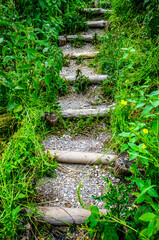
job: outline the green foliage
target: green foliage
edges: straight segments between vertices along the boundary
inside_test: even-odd
[[[76,61],[76,64],[79,65],[83,63],[83,58],[80,56],[79,56]]]
[[[82,38],[79,34],[79,36],[76,37],[78,38],[76,38],[71,41],[71,44],[73,47],[80,48],[85,45],[85,43],[83,37]]]
[[[76,72],[76,79],[74,84],[74,88],[77,93],[79,94],[81,93],[85,94],[88,88],[89,82],[89,78],[83,75],[82,74],[81,70],[77,69]]]
[[[114,13],[110,31],[104,36],[101,39],[102,44],[100,52],[94,61],[91,62],[92,66],[96,67],[97,71],[109,75],[109,79],[102,83],[102,88],[105,98],[115,100],[116,104],[115,109],[111,115],[111,127],[113,136],[111,144],[113,149],[123,151],[128,151],[130,160],[135,161],[131,166],[132,177],[128,180],[131,181],[130,186],[113,187],[110,188],[111,183],[108,182],[106,194],[98,198],[94,198],[100,200],[105,200],[106,204],[107,214],[99,218],[95,217],[89,218],[87,228],[92,238],[96,236],[101,239],[104,229],[99,225],[100,220],[112,227],[116,226],[116,233],[120,239],[130,240],[143,239],[156,239],[159,233],[158,224],[158,196],[159,192],[158,185],[159,172],[158,151],[159,128],[158,73],[158,38],[155,38],[156,28],[153,29],[155,33],[151,34],[153,28],[149,28],[151,21],[157,12],[156,9],[156,1],[139,2],[135,1],[122,1],[113,1],[113,7]],[[124,236],[118,233],[123,231],[122,226],[126,226],[129,230]],[[132,206],[130,204],[130,193],[136,197]],[[105,239],[110,239],[107,235]],[[129,188],[127,193],[127,187]]]
[[[10,15],[2,15],[3,21],[0,23],[2,27],[2,32],[1,45],[2,43],[1,55],[3,60],[0,66],[0,87],[1,105],[6,106],[9,111],[17,112],[22,111],[26,102],[32,102],[32,104],[36,105],[37,101],[44,102],[46,101],[51,102],[55,100],[57,94],[66,92],[65,82],[59,77],[59,73],[62,68],[62,52],[57,48],[56,44],[52,44],[52,40],[57,38],[58,29],[54,25],[54,31],[57,30],[51,38],[46,33],[46,26],[42,29],[31,27],[25,27],[25,21],[19,22],[17,16],[14,24],[11,22]],[[2,6],[5,14],[10,9],[6,6]],[[51,32],[51,27],[48,28]],[[15,13],[13,13],[13,17]]]
[[[86,229],[89,233],[91,240],[95,235],[99,239],[138,239],[137,229],[141,226],[138,219],[141,214],[141,210],[136,210],[136,206],[131,206],[130,199],[134,182],[125,184],[123,183],[118,186],[113,185],[111,181],[104,177],[104,178],[107,183],[105,194],[99,197],[93,196],[92,197],[101,201],[105,201],[105,205],[106,213],[101,215],[98,208],[94,206],[90,208],[91,213],[90,217],[86,221]],[[123,232],[123,226],[127,227],[129,230],[127,234]],[[144,233],[141,233],[142,238],[146,240],[146,234],[144,237]],[[134,216],[136,216],[136,221],[134,221]]]
[[[125,1],[119,0],[113,0],[113,4],[112,5],[114,13],[118,18],[119,16],[120,21],[127,22],[132,20],[132,18],[135,18],[136,22],[139,23],[144,23],[151,37],[153,37],[157,36],[159,31],[158,28],[159,15],[158,14],[159,8],[158,1],[156,0],[152,1],[148,0],[123,0]]]
[[[110,219],[106,219],[105,216],[100,214],[99,209],[95,206],[91,206],[93,207],[90,207],[91,214],[88,219],[87,218],[85,222],[86,230],[87,230],[89,235],[91,239],[94,239],[95,236],[98,239],[111,240],[116,239],[118,240],[119,238],[117,234],[117,224],[112,224]]]
[[[8,235],[10,239],[14,239],[18,238],[18,231],[22,231],[23,225],[23,216],[27,218],[26,214],[21,214],[22,211],[27,208],[31,208],[31,203],[33,206],[34,199],[33,197],[35,193],[35,183],[37,179],[43,177],[44,175],[54,177],[54,170],[57,164],[48,157],[44,152],[40,143],[41,139],[37,131],[40,125],[40,131],[44,130],[41,122],[40,111],[32,108],[24,112],[23,121],[21,124],[21,128],[14,134],[11,140],[2,155],[2,158],[0,164],[0,190],[1,202],[0,209],[1,213],[0,220],[0,238],[5,240]]]
[[[139,162],[148,167],[150,162],[152,164],[156,167],[159,167],[157,159],[158,155],[158,145],[159,131],[158,133],[159,127],[159,103],[158,99],[159,91],[154,91],[149,94],[145,96],[143,90],[139,88],[140,97],[136,99],[135,98],[127,100],[127,104],[130,104],[127,111],[128,115],[127,120],[125,117],[124,121],[127,121],[129,126],[130,132],[124,132],[119,134],[120,137],[125,137],[129,139],[126,144],[122,145],[121,152],[128,150],[130,156],[130,160],[135,159]],[[136,117],[138,121],[133,122]],[[124,106],[119,108],[125,108]],[[124,113],[126,111],[123,111],[123,115]]]

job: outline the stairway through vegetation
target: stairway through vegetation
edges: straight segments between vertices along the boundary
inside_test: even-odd
[[[109,2],[105,0],[33,0],[2,0],[0,4],[0,25],[1,29],[0,48],[0,150],[1,155],[0,168],[0,239],[29,240],[35,239],[58,240],[70,239],[139,240],[157,240],[159,232],[159,206],[158,202],[159,194],[158,182],[159,178],[159,136],[158,45],[158,5],[157,0],[151,1],[125,0],[113,0]]]

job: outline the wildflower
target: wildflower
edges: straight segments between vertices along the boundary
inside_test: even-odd
[[[141,148],[144,149],[146,148],[146,145],[144,143]]]
[[[121,100],[121,104],[126,105],[127,103],[127,101],[123,100]]]
[[[148,130],[147,129],[143,129],[143,131],[146,135],[148,132]]]

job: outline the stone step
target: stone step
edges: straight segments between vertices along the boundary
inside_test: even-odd
[[[64,57],[69,57],[71,59],[76,59],[80,57],[84,59],[90,59],[95,58],[96,55],[99,54],[99,51],[95,51],[93,52],[81,52],[67,53],[63,53]]]
[[[117,159],[117,155],[113,154],[104,154],[93,152],[85,152],[67,151],[51,150],[47,150],[44,152],[47,152],[48,151],[51,156],[56,158],[57,161],[61,163],[81,164],[89,165],[100,164],[109,165],[116,157]]]
[[[90,216],[91,212],[88,210],[81,208],[75,208],[57,207],[40,207],[37,209],[40,214],[38,215],[36,215],[37,220],[39,220],[43,222],[48,222],[46,223],[51,224],[57,226],[66,226],[74,224],[78,225],[80,224],[84,224],[86,219]],[[100,213],[102,214],[106,214],[106,209],[100,209]],[[30,212],[29,209],[28,212]]]
[[[103,20],[99,20],[97,21],[90,21],[86,22],[86,25],[90,28],[107,28],[110,24],[112,22]]]
[[[112,13],[112,10],[108,9],[98,8],[86,8],[82,10],[87,13],[103,14],[108,13]]]
[[[109,78],[108,75],[84,75],[89,78],[90,84],[98,84]],[[62,77],[71,83],[74,83],[76,79],[76,76],[71,75],[69,76],[70,75],[65,75],[61,74],[61,78]]]
[[[77,118],[79,117],[86,118],[91,116],[96,117],[98,116],[103,117],[112,109],[114,109],[115,104],[112,104],[112,105],[101,108],[93,109],[92,108],[86,109],[69,109],[63,110],[61,116],[64,118]]]

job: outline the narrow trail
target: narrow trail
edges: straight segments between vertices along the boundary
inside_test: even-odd
[[[112,176],[110,169],[115,169],[116,173],[121,170],[123,173],[128,171],[128,166],[123,162],[123,158],[119,157],[116,153],[110,152],[106,145],[111,138],[110,132],[106,131],[105,124],[101,121],[97,128],[88,133],[83,132],[81,135],[72,136],[65,134],[61,137],[54,135],[47,137],[43,143],[45,150],[50,152],[50,155],[54,157],[56,153],[56,159],[59,163],[56,173],[57,178],[43,178],[37,185],[37,197],[39,201],[39,209],[43,216],[39,217],[40,220],[45,221],[56,226],[67,225],[66,222],[70,224],[84,224],[85,220],[90,214],[90,212],[82,208],[78,200],[77,190],[81,181],[82,184],[80,193],[84,203],[88,208],[90,204],[98,206],[98,208],[105,212],[104,208],[104,202],[100,202],[92,198],[91,195],[100,196],[105,193],[105,189],[106,183],[101,176],[105,176],[115,184],[119,184],[121,179]],[[108,10],[97,8],[92,8],[88,11],[97,12],[99,21],[92,21],[86,22],[89,28],[87,32],[83,32],[79,33],[85,43],[81,48],[73,47],[70,41],[78,37],[74,35],[60,37],[60,47],[63,51],[64,56],[70,57],[70,65],[62,69],[61,76],[73,84],[76,78],[76,70],[80,69],[82,74],[90,79],[88,88],[86,94],[77,94],[72,86],[69,94],[57,100],[62,111],[62,115],[63,119],[84,117],[85,118],[92,116],[99,118],[107,115],[109,111],[113,111],[114,103],[106,101],[102,95],[101,84],[109,76],[96,74],[93,69],[89,67],[89,59],[93,58],[98,52],[95,45],[91,44],[95,34],[99,37],[106,33],[109,22],[102,19],[102,15],[104,11],[112,12]],[[53,239],[84,239],[84,236],[77,233],[64,238],[60,238],[58,234]],[[81,63],[77,64],[79,58],[83,59]],[[61,230],[59,230],[61,235]]]

